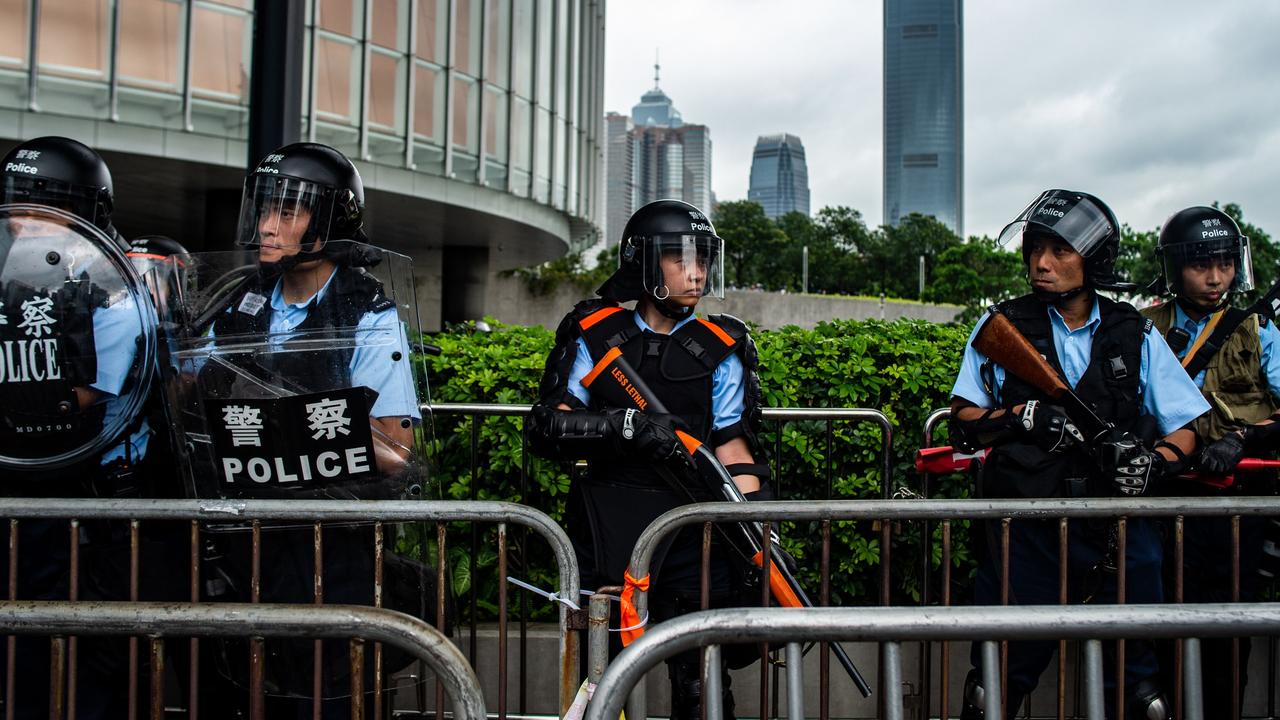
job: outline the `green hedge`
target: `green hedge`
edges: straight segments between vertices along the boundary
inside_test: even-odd
[[[894,428],[892,491],[920,491],[920,479],[912,469],[913,454],[920,445],[924,419],[933,410],[946,405],[967,334],[964,328],[912,320],[880,321],[832,321],[809,331],[794,327],[753,333],[760,352],[760,374],[766,407],[874,408],[886,413]],[[451,499],[508,500],[535,506],[559,521],[570,481],[569,467],[522,454],[522,419],[496,416],[474,424],[470,419],[442,416],[435,418],[431,448],[435,495]],[[444,350],[441,356],[427,358],[433,402],[532,404],[554,334],[545,329],[506,326],[490,321],[493,332],[477,332],[468,324],[430,338]],[[834,420],[829,458],[823,421],[767,423],[763,442],[782,499],[881,498],[878,457],[883,440],[877,425]],[[881,532],[877,523],[841,522],[832,526],[832,603],[850,605],[879,602]],[[474,559],[469,535],[455,533],[451,557],[455,592],[468,594],[472,559],[488,582],[473,589],[482,609],[496,608],[496,541],[493,529],[476,541]],[[892,594],[899,603],[919,598],[921,529],[912,523],[894,523]],[[820,527],[784,524],[783,542],[800,563],[802,580],[817,588]],[[513,557],[513,572],[542,587],[555,587],[555,572],[542,541],[529,540],[529,558]],[[971,564],[965,541],[966,523],[954,526],[956,577],[967,578]],[[963,478],[946,478],[929,492],[931,496],[963,496]],[[935,539],[930,566],[937,572],[941,547]],[[521,487],[521,466],[527,467],[527,482]]]

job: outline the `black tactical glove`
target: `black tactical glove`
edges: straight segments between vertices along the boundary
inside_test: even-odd
[[[676,434],[676,430],[688,431],[687,425],[677,416],[658,413],[646,414],[633,409],[626,410],[609,410],[604,412],[616,436],[620,440],[624,449],[629,444],[637,454],[658,462],[665,462],[678,458],[689,464],[691,459],[682,442]]]
[[[1117,437],[1104,441],[1100,446],[1103,472],[1107,474],[1118,493],[1128,496],[1142,496],[1168,472],[1168,463],[1163,456],[1156,452],[1146,449],[1140,440],[1129,433],[1123,433]]]
[[[1232,472],[1240,460],[1244,457],[1246,441],[1243,433],[1234,431],[1228,433],[1222,438],[1204,448],[1200,455],[1198,464],[1203,471],[1210,473],[1224,475]]]
[[[1024,431],[1039,448],[1049,453],[1063,452],[1084,443],[1083,435],[1060,407],[1044,404],[1031,399],[1025,405],[1021,415],[1021,424]]]

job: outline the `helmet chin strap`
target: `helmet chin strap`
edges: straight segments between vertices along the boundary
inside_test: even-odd
[[[678,321],[690,316],[693,312],[693,308],[689,307],[680,306],[670,302],[670,297],[669,290],[663,285],[661,289],[668,291],[666,295],[659,296],[656,291],[649,291],[648,298],[653,306],[659,313],[668,318]]]

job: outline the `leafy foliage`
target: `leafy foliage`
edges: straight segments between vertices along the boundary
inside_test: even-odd
[[[765,459],[771,464],[780,497],[788,499],[879,498],[903,487],[922,489],[911,465],[927,413],[945,405],[967,334],[966,328],[905,320],[889,323],[878,321],[835,321],[807,330],[794,327],[755,333],[761,357],[761,378],[766,406],[818,408],[872,407],[886,413],[893,427],[891,484],[886,488],[880,469],[881,429],[873,424],[833,420],[828,443],[826,421],[768,422],[762,440]],[[477,418],[437,415],[431,457],[437,495],[450,499],[507,500],[538,507],[560,522],[571,477],[568,467],[523,453],[522,417],[508,415]],[[547,329],[505,326],[488,319],[494,331],[483,334],[464,324],[431,339],[443,349],[442,356],[428,358],[434,401],[531,405],[554,337]],[[879,599],[881,530],[874,523],[840,522],[832,525],[832,603],[871,604]],[[450,529],[449,556],[455,591],[471,592],[472,563],[485,584],[475,587],[478,607],[484,615],[496,608],[496,534],[491,527],[472,539],[471,531],[460,525]],[[891,530],[894,597],[919,597],[920,526],[896,523]],[[551,553],[539,539],[530,538],[522,556],[520,544],[512,543],[511,573],[545,589],[557,586]],[[783,529],[784,544],[801,563],[801,581],[817,588],[821,526],[786,524]],[[953,528],[955,577],[967,577],[971,559],[965,544],[963,523]],[[946,478],[930,494],[956,497],[965,494],[963,478]],[[935,526],[931,570],[939,571],[938,530]],[[535,603],[541,617],[552,617],[554,607]]]

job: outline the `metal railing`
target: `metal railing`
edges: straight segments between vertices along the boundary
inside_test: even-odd
[[[630,573],[640,579],[650,574],[655,551],[684,526],[703,525],[703,575],[705,588],[713,523],[761,522],[764,543],[778,521],[808,521],[821,523],[820,573],[822,586],[815,601],[822,606],[829,602],[831,522],[851,520],[880,521],[883,534],[880,549],[882,588],[881,605],[890,605],[889,587],[891,560],[890,527],[894,521],[918,520],[942,523],[941,564],[944,590],[943,605],[950,605],[950,570],[952,562],[951,525],[955,519],[999,521],[1000,529],[1001,587],[1008,587],[1010,523],[1017,520],[1057,520],[1059,529],[1059,558],[1064,567],[1067,561],[1067,528],[1069,519],[1118,519],[1120,554],[1124,555],[1128,518],[1173,518],[1178,540],[1185,517],[1250,517],[1280,515],[1280,497],[1245,497],[1241,498],[1160,498],[1003,500],[940,500],[788,501],[744,503],[702,503],[675,508],[654,520],[638,539],[631,556]],[[825,645],[820,653],[820,718],[829,718],[829,668]],[[626,710],[629,718],[646,718],[648,709],[643,685],[638,685]],[[760,717],[767,717],[769,704],[768,668],[761,663]],[[949,678],[946,638],[938,638],[944,641],[940,704],[946,709]],[[648,618],[649,593],[637,588],[634,594],[635,609],[639,618]],[[1058,717],[1065,717],[1065,683],[1059,682]],[[1064,577],[1061,604],[1066,604]],[[891,680],[881,677],[882,689]],[[927,616],[915,607],[910,612]],[[1117,583],[1124,585],[1123,570]],[[1063,674],[1060,651],[1060,679]]]
[[[1134,637],[1187,638],[1187,718],[1203,720],[1199,683],[1198,639],[1280,632],[1280,604],[1220,604],[1202,605],[1069,606],[936,608],[925,614],[914,608],[828,608],[802,609],[758,608],[703,611],[668,620],[649,630],[611,663],[596,689],[595,699],[588,707],[585,720],[611,720],[618,717],[628,695],[640,691],[645,673],[660,661],[686,651],[707,647],[704,664],[706,711],[707,720],[721,720],[719,644],[785,642],[788,650],[788,719],[803,720],[802,669],[798,660],[801,642],[863,640],[883,642],[882,665],[887,687],[897,687],[901,681],[900,644],[905,641],[950,640],[982,640],[984,651],[985,718],[1001,720],[1002,712],[996,641],[1067,638],[1085,641],[1088,718],[1105,719],[1101,640]],[[890,692],[883,698],[886,720],[902,720],[904,713],[901,692]],[[628,717],[639,720],[646,715],[634,715],[628,707]]]
[[[89,607],[78,595],[80,533],[87,521],[127,521],[129,538],[129,597],[118,599],[139,600],[139,576],[152,568],[142,566],[139,550],[142,523],[189,523],[190,548],[190,602],[214,606],[222,603],[206,603],[201,581],[203,543],[211,534],[207,526],[243,525],[241,533],[252,537],[252,600],[257,602],[262,580],[259,574],[262,538],[272,533],[271,522],[314,529],[316,580],[312,602],[322,605],[324,585],[320,559],[324,551],[324,528],[357,525],[372,526],[373,589],[374,606],[382,604],[386,523],[435,523],[437,627],[446,629],[445,589],[448,585],[445,522],[497,523],[497,574],[505,581],[508,561],[507,524],[514,524],[543,536],[553,551],[559,576],[559,599],[579,600],[579,573],[573,547],[562,529],[544,513],[520,504],[501,502],[284,500],[153,500],[48,499],[0,499],[0,517],[9,518],[9,600],[16,600],[20,547],[17,541],[24,522],[66,520],[68,533],[70,590],[68,600]],[[559,603],[558,632],[559,676],[558,704],[562,711],[572,702],[579,680],[579,643],[567,604]],[[498,612],[499,664],[498,713],[505,716],[507,701],[507,620],[506,593],[500,592]],[[190,704],[193,713],[198,706],[199,640],[191,640]],[[136,706],[138,661],[136,638],[132,638],[129,655],[129,706]],[[251,693],[262,689],[261,643],[251,643]],[[72,699],[75,685],[75,638],[71,638],[57,649],[66,651]],[[373,714],[381,717],[382,673],[374,672]],[[381,645],[374,644],[373,668],[381,668]],[[7,664],[6,687],[13,687],[14,664]],[[436,708],[442,707],[444,687],[437,682]],[[469,660],[475,665],[476,642],[473,629]],[[318,678],[320,653],[315,660]]]
[[[352,656],[361,655],[364,640],[400,647],[427,665],[443,685],[455,718],[482,720],[487,716],[477,677],[461,651],[439,630],[416,618],[386,609],[346,605],[321,606],[220,603],[80,602],[60,601],[0,601],[0,633],[59,636],[147,636],[153,645],[150,679],[152,694],[150,717],[157,720],[165,716],[162,700],[165,668],[159,643],[166,637],[272,637],[352,639]],[[364,718],[363,692],[351,692],[351,718]],[[54,717],[62,717],[64,708],[56,702],[50,706]],[[65,697],[64,688],[54,688],[56,697]],[[54,679],[60,683],[65,677],[58,671]]]

